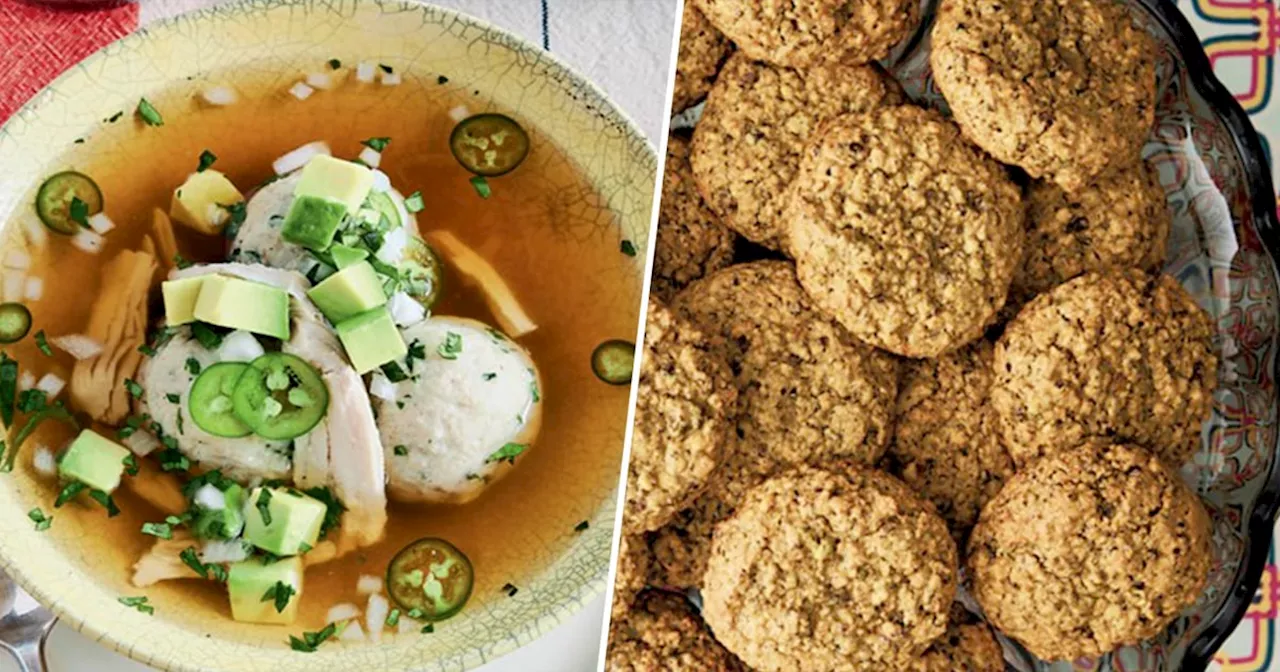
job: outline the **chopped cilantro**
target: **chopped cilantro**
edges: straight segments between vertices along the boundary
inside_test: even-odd
[[[392,608],[385,619],[385,624],[389,627],[394,627],[398,625],[400,619],[401,613],[400,609],[396,608]]]
[[[444,359],[451,360],[456,360],[459,353],[462,353],[462,338],[460,334],[451,331],[446,333],[446,338],[444,342],[438,346],[437,351],[440,356]]]
[[[527,450],[527,444],[511,443],[506,443],[504,446],[493,453],[486,458],[485,463],[503,462],[504,461],[514,465],[515,458]]]
[[[623,239],[620,244],[620,250],[625,256],[634,257],[637,255],[637,251],[633,243],[629,240]]]
[[[330,623],[317,632],[304,632],[302,638],[289,635],[289,644],[293,650],[301,652],[314,652],[320,644],[334,636],[337,630],[335,623]]]
[[[531,380],[529,385],[532,398],[532,401],[536,403],[541,400],[539,388],[538,383],[536,377],[532,380]],[[530,373],[533,374],[532,370]]]
[[[77,481],[69,483],[61,490],[54,503],[54,508],[60,508],[65,504],[73,499],[89,487]]]
[[[434,632],[434,624],[429,623],[422,627],[420,632],[424,634],[429,634]]]
[[[408,455],[408,447],[402,444],[397,444],[393,450],[395,455],[400,456],[404,456]]]
[[[486,372],[482,374],[482,379],[485,381],[490,381],[494,380],[497,376],[497,374],[493,372]]]
[[[135,597],[120,597],[117,601],[125,606],[133,608],[142,613],[149,615],[154,614],[154,607],[147,603],[149,598],[145,596],[139,596]]]
[[[389,144],[391,140],[389,137],[374,137],[361,141],[361,144],[377,152],[383,152]]]
[[[131,378],[124,378],[124,386],[133,399],[140,399],[144,392],[142,386]]]
[[[255,504],[255,508],[258,510],[264,526],[270,526],[272,522],[272,517],[269,506],[273,495],[269,489],[263,489]]]
[[[34,337],[35,343],[42,354],[48,357],[52,357],[53,353],[51,348],[48,344],[46,334],[42,329],[36,332]]]
[[[130,453],[121,460],[125,468],[125,473],[131,476],[137,476],[140,470],[136,455]]]
[[[237,236],[239,231],[247,216],[247,207],[246,202],[243,201],[226,205],[219,206],[228,212],[229,219],[223,231],[224,238],[233,239]],[[250,255],[259,256],[253,252],[246,252],[244,256],[249,257]]]
[[[336,70],[341,68],[342,64],[340,60],[336,58],[328,59],[328,65],[332,70]]]
[[[180,403],[180,395],[175,393],[166,393],[166,399],[171,403],[177,404]]]
[[[382,372],[391,382],[396,383],[401,382],[408,379],[408,375],[404,371],[396,362],[389,362],[381,367]]]
[[[412,213],[417,213],[421,211],[425,208],[425,205],[421,191],[415,191],[405,199],[405,206],[408,211]]]
[[[89,228],[88,218],[89,214],[89,209],[87,203],[73,195],[68,208],[69,218],[84,228]]]
[[[220,346],[223,340],[223,336],[206,323],[197,321],[191,324],[191,330],[192,334],[206,350],[213,350]]]
[[[518,593],[518,588],[514,585],[510,583],[505,583],[501,590],[506,593],[508,597],[513,597]]]
[[[472,177],[469,181],[479,196],[483,199],[488,199],[492,193],[491,188],[485,177],[477,175]]]
[[[34,522],[36,531],[43,531],[49,529],[53,517],[45,515],[41,508],[37,507],[30,510],[27,514],[28,518]]]
[[[214,153],[207,149],[206,149],[201,152],[197,169],[197,172],[202,172],[212,166],[216,161],[218,157]]]
[[[386,74],[394,74],[394,71],[392,67],[385,64],[380,63],[378,67]]]
[[[141,533],[167,540],[172,539],[172,526],[167,523],[159,523],[145,522],[141,527]]]
[[[174,254],[173,261],[174,265],[179,269],[185,269],[191,267],[193,263],[180,254]]]
[[[575,532],[582,532],[588,529],[590,524],[588,520],[584,520],[579,523],[574,528]]]
[[[282,613],[295,593],[294,587],[281,581],[277,581],[274,585],[269,588],[263,595],[261,601],[263,602],[274,601],[274,606],[278,613]]]
[[[164,122],[160,113],[144,96],[139,102],[136,111],[145,123],[151,126],[163,126]]]
[[[123,111],[118,111],[106,120],[109,123],[114,123],[122,117],[124,113]]]
[[[186,370],[193,375],[198,375],[200,372],[202,367],[199,361],[193,357],[188,357],[185,363]]]
[[[93,489],[89,491],[89,497],[106,509],[108,513],[108,517],[114,517],[121,512],[110,495],[102,490]]]
[[[163,471],[185,471],[189,469],[190,465],[189,459],[175,448],[177,447],[168,447],[157,453]],[[167,447],[170,442],[171,437],[161,437],[161,440]]]
[[[179,556],[181,560],[197,574],[202,578],[209,578],[209,566],[201,562],[198,556],[195,546],[189,546],[180,552]]]
[[[346,508],[327,486],[319,486],[306,489],[303,493],[325,504],[326,512],[320,529],[319,538],[323,539],[329,531],[337,527]]]

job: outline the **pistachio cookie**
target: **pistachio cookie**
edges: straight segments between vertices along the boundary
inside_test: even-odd
[[[721,65],[732,50],[732,45],[727,38],[708,21],[702,13],[690,2],[686,2],[683,9],[679,48],[673,90],[672,112],[677,113],[694,105],[705,97]]]
[[[942,0],[933,31],[931,62],[935,81],[967,136],[1002,162],[1019,166],[1033,177],[1051,180],[1073,193],[1110,170],[1134,162],[1154,122],[1157,48],[1153,37],[1137,26],[1125,4],[1109,0]]]
[[[714,85],[695,131],[690,161],[697,184],[709,206],[727,226],[750,240],[773,249],[786,249],[781,195],[795,175],[804,146],[821,122],[840,113],[868,111],[886,105],[897,105],[904,99],[900,88],[875,67],[826,64],[802,70],[790,69],[758,62],[739,52],[728,60]]]
[[[672,313],[655,299],[649,300],[643,356],[638,387],[623,527],[634,534],[660,527],[701,492],[732,439],[732,417],[737,394],[731,373],[720,352],[712,349],[707,334]]]
[[[670,672],[749,672],[746,667],[717,641],[683,596],[651,590],[640,594],[634,607],[620,618],[614,617],[611,624],[605,668],[607,672],[652,672],[659,670]]]
[[[730,264],[734,253],[735,233],[724,226],[703,200],[696,187],[689,163],[690,141],[673,134],[668,139],[653,271],[652,292],[665,301],[669,301],[675,293],[693,281]]]
[[[889,470],[934,504],[956,537],[963,538],[976,522],[982,506],[1002,488],[1005,481],[1013,472],[1013,461],[1004,446],[996,415],[989,402],[994,348],[989,341],[983,340],[937,359],[913,360],[904,364],[895,413],[895,432],[884,461]]]
[[[791,67],[803,67],[824,61],[860,64],[884,58],[894,45],[908,37],[917,24],[920,4],[917,0],[813,0],[693,0],[712,22],[752,58]]]
[[[833,471],[804,467],[784,472],[750,491],[733,516],[717,527],[703,587],[703,616],[721,642],[751,668],[764,672],[800,670],[903,670],[922,655],[947,628],[949,611],[956,592],[957,552],[942,520],[903,483],[881,472],[856,467]]]
[[[957,128],[937,113],[908,105],[834,117],[815,135],[790,190],[786,212],[800,282],[820,308],[837,319],[860,340],[907,357],[935,357],[979,338],[1003,305],[1023,246],[1023,210],[1020,191],[1008,178],[1003,167],[964,140]]]
[[[1199,500],[1154,454],[1135,446],[1093,442],[1043,458],[1015,475],[983,512],[970,540],[967,565],[975,596],[993,625],[1045,661],[1098,655],[1159,634],[1187,607],[1195,602],[1206,583],[1213,562],[1209,519]]]
[[[673,301],[672,309],[715,337],[735,374],[739,395],[736,429],[738,440],[702,496],[657,535],[654,545],[656,562],[668,572],[664,584],[683,587],[698,585],[712,528],[732,511],[742,492],[765,478],[780,466],[837,461],[872,464],[880,460],[890,436],[898,366],[894,358],[853,339],[840,325],[817,312],[795,279],[793,266],[783,261],[762,261],[732,266],[692,284]]]
[[[1130,270],[1085,274],[1034,298],[1007,326],[996,347],[991,403],[998,414],[1007,449],[1020,467],[1041,456],[1072,449],[1091,437],[1152,447],[1170,466],[1181,466],[1200,445],[1200,428],[1211,412],[1217,367],[1211,319],[1173,277]]]

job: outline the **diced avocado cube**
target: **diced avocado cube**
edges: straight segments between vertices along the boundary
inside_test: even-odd
[[[384,364],[404,357],[407,353],[407,347],[387,308],[382,306],[349,318],[337,324],[335,329],[353,365],[360,374],[366,373]]]
[[[171,200],[170,215],[173,219],[203,234],[219,235],[231,217],[224,207],[244,202],[244,197],[229,179],[217,170],[207,169],[200,172],[192,173],[182,185],[176,189]]]
[[[287,340],[290,334],[289,297],[285,290],[269,285],[233,277],[218,275],[205,276],[194,310],[195,319],[212,324]]]
[[[302,595],[304,570],[301,558],[290,557],[266,565],[256,558],[231,564],[228,569],[227,584],[233,618],[236,622],[267,624],[292,624],[296,618],[299,601]],[[284,584],[287,601],[282,610],[277,610],[276,597],[281,590],[276,584]]]
[[[368,251],[362,248],[351,247],[343,244],[335,243],[329,248],[329,253],[334,262],[339,270],[343,269],[365,260],[369,255]]]
[[[200,508],[192,525],[192,531],[195,536],[202,539],[231,539],[240,534],[245,524],[244,508],[245,496],[244,490],[239,484],[231,484],[223,493],[225,501],[225,508],[217,509]]]
[[[308,291],[308,295],[325,316],[331,321],[336,324],[356,315],[386,304],[387,298],[382,287],[382,280],[370,264],[362,261],[338,271]]]
[[[124,460],[131,455],[129,450],[89,429],[84,429],[66,450],[59,462],[58,469],[60,476],[67,480],[80,482],[94,489],[109,493],[113,492],[119,485],[125,468]]]
[[[281,237],[290,242],[317,251],[323,251],[329,248],[345,216],[345,206],[338,202],[315,196],[299,196],[292,202],[281,231]]]
[[[175,280],[163,281],[162,286],[166,323],[170,327],[178,326],[195,321],[194,310],[203,283],[207,276],[199,276]]]
[[[298,197],[310,196],[343,204],[345,213],[356,213],[370,192],[374,181],[373,172],[363,165],[335,158],[331,156],[323,155],[314,158],[303,168],[300,179],[293,193]]]
[[[256,547],[280,556],[297,555],[314,546],[317,542],[326,511],[325,504],[311,497],[279,488],[265,488],[259,487],[251,491],[245,510],[244,539]],[[264,492],[269,492],[265,506],[267,513],[265,517],[258,504],[263,500]]]

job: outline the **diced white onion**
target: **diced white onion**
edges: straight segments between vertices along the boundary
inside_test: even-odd
[[[371,168],[376,168],[380,165],[381,153],[369,147],[364,147],[357,158]]]
[[[18,391],[25,391],[35,387],[36,381],[35,376],[29,371],[22,371],[19,377],[18,384]]]
[[[395,72],[390,73],[383,71],[381,77],[381,82],[383,86],[398,86],[402,81],[401,73]]]
[[[468,108],[464,105],[460,105],[451,109],[448,113],[451,119],[456,122],[460,122],[465,119],[471,116]]]
[[[314,92],[316,90],[302,82],[297,82],[289,89],[289,93],[297,99],[300,100],[305,100],[311,96]]]
[[[89,229],[81,229],[72,237],[71,242],[77,248],[87,253],[96,254],[102,250],[105,240],[101,235]]]
[[[391,183],[389,178],[386,174],[379,170],[372,170],[373,178],[372,191],[379,193],[384,193],[391,190]]]
[[[366,638],[361,624],[357,621],[353,620],[346,624],[338,637],[339,641],[354,642],[363,642]]]
[[[382,631],[385,626],[385,621],[390,609],[387,599],[375,592],[370,594],[366,609],[365,620],[370,639],[375,643],[380,641]],[[381,587],[381,578],[374,577]]]
[[[24,220],[24,232],[29,243],[35,248],[43,248],[47,243],[49,234],[44,224],[37,219]]]
[[[209,203],[206,207],[206,219],[215,228],[220,227],[226,222],[230,215],[227,209],[216,203]]]
[[[53,373],[47,373],[39,379],[35,386],[35,389],[45,392],[46,396],[51,399],[57,396],[65,387],[66,381],[59,376]]]
[[[380,372],[376,371],[370,378],[369,394],[385,401],[395,401],[397,390],[396,385]]]
[[[410,297],[407,293],[400,291],[392,295],[388,301],[388,309],[396,325],[402,327],[408,327],[423,321],[426,316],[426,309],[418,302]]]
[[[357,593],[364,595],[381,592],[383,585],[383,578],[375,575],[360,575],[357,582]]]
[[[87,221],[92,230],[100,234],[105,234],[115,228],[115,224],[104,212],[100,212],[89,217]]]
[[[215,354],[218,362],[249,362],[263,355],[265,351],[263,347],[251,333],[241,330],[237,330],[225,335]]]
[[[402,615],[397,624],[397,634],[417,633],[420,627],[418,623],[414,620],[405,615]]]
[[[33,454],[33,466],[37,472],[43,475],[50,476],[56,475],[57,471],[57,461],[52,451],[46,446],[39,444]]]
[[[213,540],[205,542],[201,551],[201,561],[208,563],[240,562],[248,558],[249,553],[245,543],[237,539],[230,540]]]
[[[151,432],[139,429],[123,439],[122,443],[132,451],[136,456],[143,457],[161,448],[161,443]]]
[[[224,493],[216,487],[210,484],[205,484],[198,488],[192,497],[193,502],[209,510],[221,510],[226,508],[226,498]]]
[[[315,89],[319,89],[326,90],[332,87],[333,83],[332,77],[328,73],[316,72],[306,74],[305,84]]]
[[[204,102],[214,106],[228,106],[238,101],[238,95],[234,90],[225,86],[214,86],[204,90],[201,95]]]
[[[360,62],[356,67],[355,76],[358,81],[365,83],[369,83],[374,81],[376,70],[376,66],[370,62]]]
[[[303,167],[312,159],[321,155],[331,155],[331,150],[325,141],[315,141],[301,146],[283,155],[275,160],[272,165],[274,172],[278,175],[285,175]]]
[[[360,613],[358,608],[355,604],[347,603],[340,603],[331,607],[327,613],[326,622],[335,622],[353,619],[358,617]]]
[[[29,268],[31,264],[31,258],[25,251],[16,249],[10,249],[4,254],[3,265],[7,268],[21,270],[25,270]]]
[[[375,254],[377,258],[391,265],[397,265],[403,258],[405,249],[408,243],[407,227],[402,226],[396,228],[385,234],[383,242]]]
[[[25,290],[25,282],[26,276],[25,272],[16,270],[7,270],[2,273],[3,283],[2,293],[4,302],[12,302],[21,300]]]
[[[26,279],[24,291],[24,298],[28,301],[34,302],[42,299],[44,286],[42,278],[37,276],[31,276]]]
[[[69,334],[62,336],[50,338],[49,342],[54,346],[70,354],[78,361],[95,357],[104,350],[104,344],[97,340],[83,334]]]

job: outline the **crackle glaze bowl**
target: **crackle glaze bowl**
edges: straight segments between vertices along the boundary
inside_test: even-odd
[[[343,108],[333,92],[319,91],[303,102],[288,95],[289,86],[333,60],[385,64],[402,78],[361,100],[395,112],[372,115],[407,125],[429,108],[446,135],[451,123],[442,109],[501,110],[523,121],[534,144],[521,179],[573,173],[579,182],[549,181],[538,198],[513,206],[506,235],[481,252],[514,256],[535,243],[516,212],[534,212],[551,229],[536,246],[541,256],[515,264],[517,286],[545,286],[548,303],[560,295],[561,311],[595,315],[593,339],[634,338],[640,308],[647,243],[657,163],[653,147],[600,90],[541,49],[484,22],[430,5],[386,0],[246,0],[156,23],[103,49],[63,74],[0,128],[0,222],[7,222],[5,246],[22,237],[36,185],[55,171],[87,165],[115,165],[108,180],[119,195],[131,189],[170,190],[192,169],[201,146],[195,118],[223,142],[218,167],[267,154],[266,164],[239,170],[242,180],[267,176],[272,157],[315,139],[304,136],[292,114],[322,115],[354,156],[360,138],[384,134],[361,123],[372,113],[366,108]],[[602,593],[608,576],[618,477],[626,425],[627,389],[594,382],[586,354],[540,362],[540,366],[573,369],[565,387],[607,400],[608,409],[557,441],[564,446],[537,446],[548,453],[537,473],[562,483],[534,501],[499,482],[489,505],[507,512],[491,534],[504,537],[487,560],[507,568],[501,576],[479,577],[469,606],[430,634],[388,632],[380,642],[330,642],[309,653],[291,651],[287,637],[315,627],[247,625],[231,620],[224,596],[195,599],[179,590],[146,591],[156,611],[151,616],[119,604],[116,598],[145,592],[129,585],[129,566],[139,546],[83,515],[58,514],[50,530],[36,531],[26,513],[37,505],[50,509],[49,490],[22,466],[0,477],[0,566],[73,629],[144,664],[175,671],[462,670],[479,666],[538,638]],[[204,109],[199,92],[215,85],[232,85],[253,114]],[[131,113],[144,96],[166,112],[165,128],[146,129]],[[583,412],[564,399],[544,409],[544,425]],[[397,149],[404,161],[444,161],[457,170],[446,149],[431,156],[404,150],[404,138]],[[48,295],[75,275],[45,278]],[[381,574],[385,558],[371,558],[366,574]],[[502,203],[502,182],[497,181],[487,204]],[[561,281],[581,284],[572,292],[552,291]],[[612,252],[585,256],[587,245]],[[459,172],[466,196],[478,199]],[[93,293],[91,284],[74,291]]]

